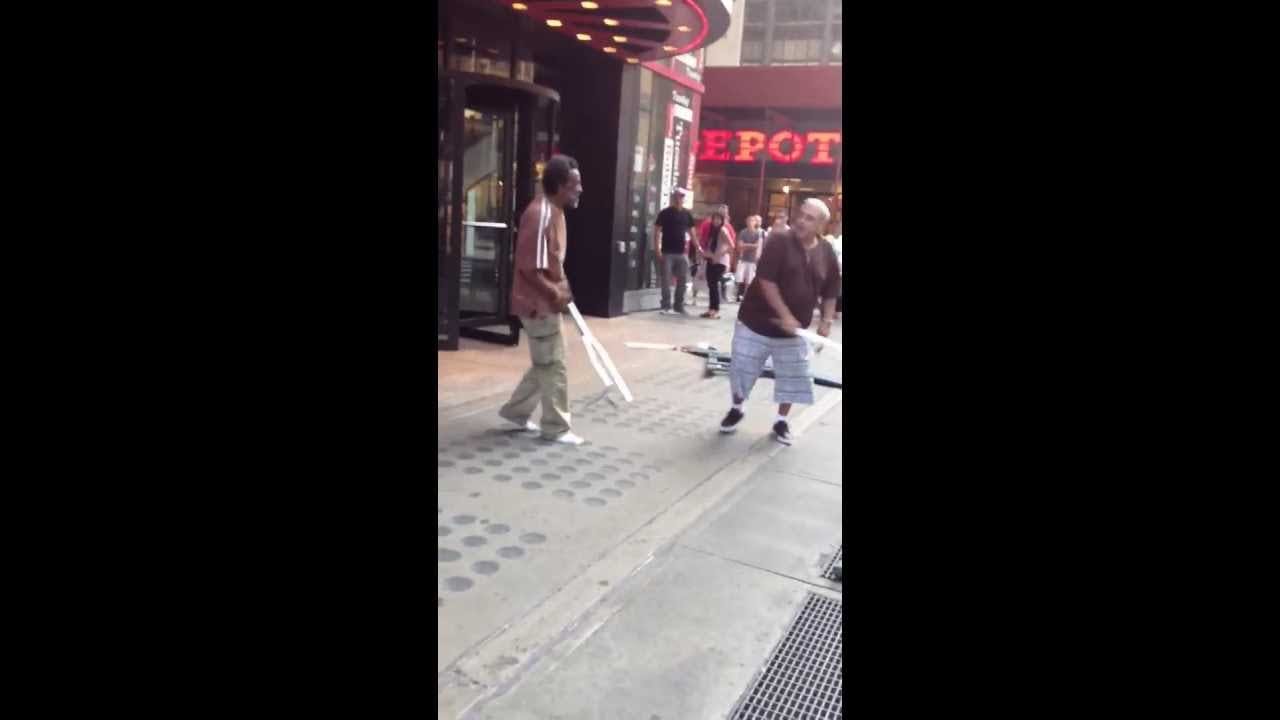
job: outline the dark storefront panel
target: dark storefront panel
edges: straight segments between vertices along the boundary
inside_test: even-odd
[[[560,151],[578,160],[585,188],[578,209],[567,210],[568,249],[565,266],[577,307],[585,314],[608,317],[621,314],[621,298],[611,293],[611,288],[620,285],[626,255],[617,252],[615,238],[622,238],[622,215],[617,212],[625,184],[624,167],[620,162],[620,108],[622,104],[622,64],[600,60],[590,49],[570,45],[557,59],[562,79],[559,87],[564,109],[560,123],[561,144]]]

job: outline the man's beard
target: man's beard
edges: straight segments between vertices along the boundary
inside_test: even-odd
[[[574,198],[571,202],[570,207],[574,209],[578,208],[580,202],[580,198]]]

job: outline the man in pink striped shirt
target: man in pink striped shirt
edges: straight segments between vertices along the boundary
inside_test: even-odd
[[[544,439],[575,445],[583,444],[584,440],[570,431],[570,417],[561,314],[573,300],[563,268],[567,238],[564,216],[565,207],[577,207],[583,188],[577,162],[572,157],[557,155],[547,161],[542,177],[543,195],[535,199],[523,212],[518,228],[511,299],[512,313],[520,317],[528,340],[532,364],[506,404],[500,409],[499,414],[518,428],[540,433]],[[541,426],[532,422],[531,416],[540,403],[542,407]]]

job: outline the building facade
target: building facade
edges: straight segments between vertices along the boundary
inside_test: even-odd
[[[722,36],[729,26],[731,0],[600,0],[593,2],[442,0],[438,5],[437,99],[438,103],[437,233],[438,255],[437,325],[439,349],[457,349],[460,335],[508,343],[518,342],[519,323],[508,311],[518,217],[523,209],[540,194],[540,168],[553,153],[575,156],[581,167],[584,189],[580,207],[565,214],[569,237],[565,269],[582,313],[607,317],[643,307],[654,294],[648,229],[667,187],[692,184],[694,142],[701,102],[704,46]]]
[[[706,93],[702,99],[694,189],[698,200],[694,214],[705,213],[717,204],[727,204],[735,226],[742,227],[747,215],[760,214],[766,221],[782,212],[792,217],[803,200],[815,196],[827,202],[834,213],[828,231],[840,236],[843,216],[842,49],[842,5],[840,0],[746,0],[735,4],[726,36],[707,48]]]

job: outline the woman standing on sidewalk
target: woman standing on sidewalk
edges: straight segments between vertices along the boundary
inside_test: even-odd
[[[724,213],[718,209],[711,216],[702,245],[705,249],[702,253],[707,262],[706,278],[710,300],[710,309],[700,317],[719,319],[721,278],[727,270],[733,247],[733,243],[726,228]]]

